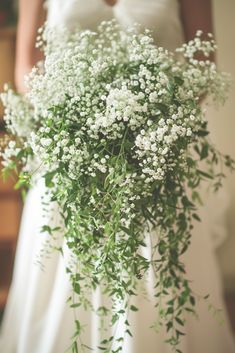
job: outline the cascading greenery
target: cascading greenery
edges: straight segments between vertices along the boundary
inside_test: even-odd
[[[225,75],[218,72],[214,63],[206,59],[215,49],[215,43],[209,34],[208,40],[202,40],[199,31],[195,39],[179,48],[175,54],[156,46],[148,29],[142,35],[136,26],[123,31],[114,21],[102,23],[96,32],[86,31],[70,33],[64,30],[59,33],[47,28],[40,39],[45,51],[44,71],[35,67],[28,78],[30,90],[24,98],[9,90],[1,96],[5,105],[5,120],[13,137],[3,152],[5,175],[21,166],[18,187],[29,180],[35,167],[50,191],[51,202],[57,202],[64,223],[62,231],[72,257],[66,269],[71,278],[74,293],[71,297],[71,306],[77,310],[81,307],[96,311],[106,324],[106,328],[117,325],[120,319],[124,320],[123,332],[121,336],[110,335],[104,328],[99,349],[105,353],[121,351],[125,334],[132,335],[127,312],[139,310],[131,301],[139,292],[139,285],[151,271],[155,279],[154,285],[156,318],[159,325],[165,324],[168,335],[167,341],[175,352],[180,352],[179,343],[184,332],[185,314],[195,312],[195,295],[190,287],[182,257],[189,246],[194,221],[199,221],[197,203],[200,198],[199,192],[202,181],[209,180],[216,191],[219,187],[224,176],[221,170],[221,164],[234,170],[234,163],[229,156],[222,155],[209,140],[207,122],[200,104],[200,98],[206,95],[223,103],[227,89],[227,80]],[[71,348],[73,352],[90,350],[82,340],[83,323],[76,318],[76,329]],[[100,285],[103,295],[110,298],[110,305],[94,308],[88,295]],[[50,224],[46,224],[43,230],[52,234],[54,230]],[[198,52],[206,57],[204,61],[196,59]]]

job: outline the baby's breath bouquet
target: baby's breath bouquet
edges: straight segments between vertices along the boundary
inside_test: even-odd
[[[199,188],[202,181],[207,179],[217,191],[223,177],[220,166],[224,164],[233,169],[233,161],[216,150],[208,137],[207,123],[200,102],[201,97],[210,96],[216,101],[223,102],[227,88],[225,76],[217,71],[216,65],[207,59],[215,49],[215,43],[209,34],[208,40],[201,40],[201,32],[191,41],[172,53],[155,45],[150,30],[140,34],[137,26],[124,30],[115,22],[104,22],[96,32],[82,31],[56,33],[50,29],[44,30],[41,39],[45,54],[44,69],[35,68],[28,77],[29,93],[23,98],[9,89],[3,96],[7,126],[13,137],[3,153],[5,173],[20,168],[18,185],[28,181],[35,167],[50,191],[51,201],[58,203],[64,222],[63,229],[64,237],[73,257],[73,264],[66,269],[70,275],[74,292],[72,307],[83,305],[105,317],[109,311],[112,317],[107,326],[116,324],[123,315],[127,315],[125,321],[126,329],[122,337],[108,336],[100,342],[100,350],[107,353],[121,351],[125,333],[131,334],[127,312],[139,310],[130,299],[137,294],[139,282],[143,281],[150,270],[155,274],[156,319],[165,324],[173,350],[179,352],[178,345],[180,338],[184,333],[184,317],[187,312],[195,312],[195,295],[191,289],[181,257],[190,244],[190,238],[194,220],[199,221],[196,203],[200,199]],[[110,298],[110,307],[93,308],[87,294],[101,285],[103,294]],[[77,319],[72,350],[76,352],[85,349],[86,345],[76,339],[81,333],[82,322]],[[151,248],[149,257],[142,255],[147,243]],[[53,229],[47,224],[43,229],[53,234]],[[205,56],[205,60],[197,60],[197,53]]]

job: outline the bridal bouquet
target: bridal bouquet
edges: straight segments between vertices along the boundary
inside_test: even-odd
[[[20,170],[18,187],[29,181],[34,169],[41,175],[50,191],[51,202],[55,202],[59,205],[64,222],[63,233],[73,259],[67,269],[73,285],[72,307],[78,308],[83,306],[105,318],[111,312],[112,318],[106,325],[116,325],[119,319],[126,315],[125,323],[126,329],[122,337],[107,336],[100,344],[100,350],[107,353],[121,351],[125,333],[131,335],[127,312],[139,310],[132,302],[141,282],[151,269],[155,276],[156,315],[159,325],[165,324],[169,336],[167,342],[172,345],[173,351],[179,352],[178,344],[184,332],[185,313],[194,313],[196,296],[190,286],[181,256],[188,248],[194,221],[198,221],[197,204],[200,199],[199,188],[202,181],[208,179],[215,190],[219,188],[224,175],[220,166],[224,164],[233,170],[234,164],[230,157],[222,155],[209,140],[207,124],[200,102],[201,96],[210,96],[217,102],[223,102],[227,91],[226,76],[217,71],[215,64],[206,59],[216,48],[213,38],[209,35],[207,40],[202,40],[200,31],[194,39],[172,53],[154,44],[150,30],[140,34],[137,25],[124,31],[114,21],[102,23],[96,32],[84,31],[54,33],[50,28],[45,30],[39,39],[45,53],[44,69],[34,68],[28,78],[29,92],[24,98],[9,89],[2,96],[5,107],[5,120],[12,137],[2,154],[4,158],[4,172]],[[88,294],[99,285],[102,289],[103,294],[110,298],[110,307],[104,306],[93,308]],[[86,345],[76,339],[82,333],[82,323],[77,318],[73,346],[73,352]],[[147,243],[150,248],[150,257],[143,256]],[[45,224],[44,230],[52,234],[56,230]],[[198,53],[205,56],[205,60],[197,60]]]

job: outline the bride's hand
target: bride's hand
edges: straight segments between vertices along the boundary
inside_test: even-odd
[[[25,76],[30,73],[31,69],[32,69],[32,65],[21,65],[17,64],[15,70],[15,86],[18,93],[23,94],[27,93],[27,87],[25,81]]]

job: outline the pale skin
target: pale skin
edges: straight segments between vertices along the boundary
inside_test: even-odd
[[[15,70],[15,83],[17,90],[21,93],[23,93],[27,90],[24,84],[24,78],[25,74],[29,73],[34,65],[42,58],[42,53],[37,49],[35,49],[35,44],[37,33],[38,28],[42,25],[46,17],[45,12],[43,8],[43,0],[19,0],[19,19],[17,29],[16,59]]]
[[[46,17],[45,11],[43,7],[43,0],[19,0],[19,20],[17,30],[16,62],[15,69],[15,82],[17,90],[22,93],[26,92],[26,88],[24,84],[24,75],[30,72],[32,68],[36,63],[36,62],[42,58],[41,52],[37,49],[35,49],[35,42],[37,34],[37,30],[43,23]],[[192,39],[198,29],[202,30],[205,33],[213,33],[212,8],[211,0],[179,0],[180,5],[181,17],[186,42],[191,39]],[[103,0],[110,6],[114,6],[120,0]],[[214,60],[214,56],[209,59]]]

